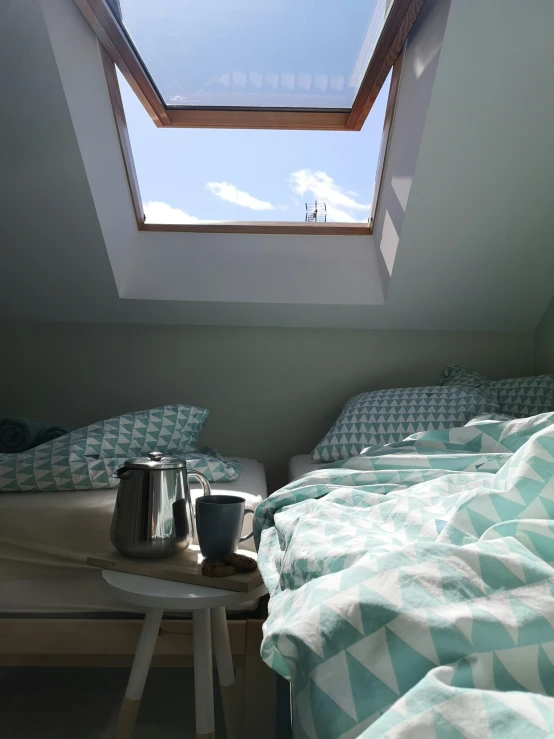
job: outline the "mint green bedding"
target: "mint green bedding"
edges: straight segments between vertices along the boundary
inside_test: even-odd
[[[303,476],[263,502],[256,511],[255,532],[260,547],[259,566],[272,598],[261,651],[265,662],[292,682],[296,739],[315,736],[319,739],[449,737],[532,738],[554,736],[554,413],[508,421],[481,420],[460,428],[422,433]]]

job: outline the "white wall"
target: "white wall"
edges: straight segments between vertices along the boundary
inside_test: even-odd
[[[0,415],[20,415],[78,426],[119,413],[175,402],[192,403],[209,408],[212,414],[201,441],[219,448],[225,454],[255,457],[265,463],[273,488],[285,481],[287,460],[292,454],[309,452],[334,420],[346,398],[358,392],[385,387],[434,384],[447,364],[459,363],[494,377],[532,373],[533,359],[532,335],[509,333],[399,332],[309,329],[139,326],[34,323],[1,325],[2,357],[0,364]]]
[[[553,299],[544,314],[535,332],[535,371],[537,374],[554,373],[554,299]]]
[[[400,81],[383,178],[381,199],[374,226],[374,240],[383,260],[385,269],[384,286],[388,287],[389,277],[392,273],[400,238],[426,120],[451,4],[450,0],[427,0],[405,44]]]
[[[287,236],[257,236],[210,234],[138,233],[143,237],[155,236],[166,237],[156,242],[147,238],[138,239],[122,297],[128,298],[203,301],[322,305],[370,305],[383,303],[383,295],[373,242],[369,237]],[[194,236],[194,241],[183,241],[183,236]]]
[[[452,0],[446,29],[405,215],[386,305],[400,312],[411,306],[414,329],[442,325],[534,330],[551,298],[554,267],[552,194],[554,186],[554,99],[552,92],[554,8],[553,0]]]

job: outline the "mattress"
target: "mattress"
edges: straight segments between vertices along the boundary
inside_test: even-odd
[[[326,463],[314,462],[308,454],[301,455],[296,455],[289,460],[289,480],[292,481],[309,472],[325,467]]]
[[[86,565],[87,555],[109,551],[112,547],[109,538],[109,531],[117,490],[73,491],[50,493],[0,493],[0,613],[86,613],[132,610],[115,601],[101,579],[101,572]],[[240,476],[234,482],[210,484],[213,493],[232,493],[244,497],[247,502],[254,506],[268,496],[263,465],[254,460],[240,459],[242,467]],[[191,481],[191,491],[194,499],[201,493],[200,487]],[[246,516],[242,535],[250,530],[252,518]],[[254,550],[253,538],[240,545],[245,549]]]

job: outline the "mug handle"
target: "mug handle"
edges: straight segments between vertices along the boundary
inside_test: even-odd
[[[239,543],[247,540],[253,536],[253,527],[251,532],[245,536],[239,538]],[[255,514],[255,510],[251,508],[245,508],[244,516],[245,515],[249,513],[253,515]]]

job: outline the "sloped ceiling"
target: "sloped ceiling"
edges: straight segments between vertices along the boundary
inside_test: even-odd
[[[333,293],[332,280],[311,305],[294,302],[294,293],[281,302],[202,300],[197,293],[189,300],[140,299],[143,284],[132,269],[117,285],[107,245],[105,215],[90,188],[97,186],[85,164],[72,112],[39,0],[9,0],[0,11],[0,64],[11,72],[4,79],[11,112],[1,119],[0,225],[4,262],[1,273],[0,306],[2,319],[187,324],[259,325],[486,330],[534,330],[554,291],[553,211],[552,203],[554,106],[550,71],[554,66],[554,46],[550,43],[554,21],[554,7],[550,0],[533,0],[533,13],[517,0],[485,0],[475,3],[453,0],[421,140],[407,198],[402,191],[402,166],[393,173],[403,222],[397,238],[392,278],[378,270],[380,241],[345,248],[338,240],[324,265],[337,280],[345,299],[324,302],[324,292]],[[169,236],[170,249],[192,250],[191,234],[141,234],[140,250],[151,256],[149,237]],[[91,44],[95,42],[71,0],[48,0],[50,8],[56,2]],[[112,211],[121,215],[120,234],[134,226],[127,193],[119,191]],[[115,156],[104,175],[108,183],[122,180],[122,161]],[[108,115],[89,101],[91,120]],[[443,0],[427,0],[426,14],[434,13]],[[395,121],[396,146],[400,146],[402,126]],[[147,265],[150,271],[165,254],[162,250]],[[362,265],[367,272],[367,287],[359,277]],[[303,288],[291,270],[295,290]],[[310,281],[307,267],[302,280]],[[83,84],[83,100],[89,92]]]

